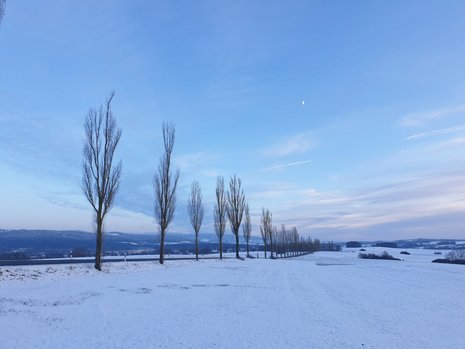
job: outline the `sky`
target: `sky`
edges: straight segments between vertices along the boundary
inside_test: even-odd
[[[262,207],[272,210],[274,225],[296,226],[302,235],[327,240],[387,240],[417,238],[463,238],[465,234],[465,43],[464,1],[249,1],[51,1],[8,0],[0,32],[0,229],[92,230],[92,211],[81,190],[84,119],[89,109],[100,107],[114,89],[113,113],[123,133],[116,157],[124,162],[120,190],[105,225],[107,231],[152,232],[157,230],[153,215],[153,177],[162,153],[161,124],[166,120],[176,124],[176,141],[173,154],[175,166],[180,169],[176,217],[169,231],[192,234],[186,208],[191,182],[198,180],[202,188],[206,214],[201,232],[211,232],[216,176],[224,176],[226,184],[234,174],[240,177],[251,210],[254,235],[260,235],[258,226]]]

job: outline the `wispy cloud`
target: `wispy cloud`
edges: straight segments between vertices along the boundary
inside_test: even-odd
[[[62,182],[74,182],[80,175],[82,138],[81,117],[78,118],[73,114],[65,118],[61,115],[56,113],[20,113],[16,114],[0,113],[0,122],[2,126],[0,130],[0,161],[21,172],[32,173],[37,176],[52,177]]]
[[[238,78],[229,80],[223,80],[213,85],[208,87],[205,91],[205,100],[210,104],[215,104],[231,106],[232,105],[242,104],[249,100],[249,95],[254,86],[254,82],[253,79],[247,77]]]
[[[437,148],[442,148],[454,146],[464,145],[465,143],[465,137],[457,137],[455,138],[449,139],[445,141],[441,142],[436,145]]]
[[[458,126],[438,129],[426,132],[416,134],[406,137],[406,140],[411,140],[426,137],[428,137],[440,135],[447,134],[460,131],[465,130],[465,125],[460,125]]]
[[[400,182],[394,182],[390,185],[377,187],[366,187],[355,190],[332,192],[303,192],[298,196],[306,198],[272,208],[276,221],[288,224],[297,224],[300,230],[307,231],[318,229],[324,229],[333,235],[345,230],[357,230],[364,229],[366,234],[371,235],[370,231],[378,231],[382,225],[397,225],[404,228],[399,237],[408,235],[407,226],[402,223],[414,220],[420,221],[437,217],[465,212],[465,199],[462,193],[465,187],[465,177],[460,173],[445,173],[443,174],[413,178]],[[424,234],[429,233],[438,235],[442,232],[437,228],[447,224],[452,227],[448,234],[457,234],[459,227],[463,225],[457,221],[436,221],[436,231],[424,230]],[[384,232],[391,232],[389,227],[385,227]],[[412,228],[418,227],[418,223]]]
[[[181,170],[186,171],[193,169],[219,159],[223,158],[224,156],[204,151],[202,152],[186,154],[181,155],[174,158],[174,161],[178,167],[179,166]]]
[[[307,152],[315,147],[315,142],[312,136],[308,133],[300,133],[280,142],[269,147],[264,150],[264,155],[272,157],[276,156],[278,157],[296,154],[301,154]]]
[[[268,167],[254,171],[254,173],[263,172],[269,171],[282,168],[300,165],[306,164],[312,162],[312,160],[302,160],[304,161],[300,161],[283,164],[276,165],[269,167]]]
[[[456,106],[439,109],[430,111],[409,113],[401,118],[401,125],[405,127],[410,127],[419,126],[436,119],[442,118],[449,115],[465,112],[465,105],[459,105],[461,106]]]

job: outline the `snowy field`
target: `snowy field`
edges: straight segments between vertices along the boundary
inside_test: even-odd
[[[408,250],[412,255],[399,255],[400,250],[366,248],[368,253],[386,250],[404,261],[362,260],[357,258],[358,249],[347,249],[343,252],[323,252],[287,260],[239,260],[168,261],[163,267],[154,262],[105,263],[103,273],[96,272],[91,265],[0,267],[0,348],[253,348],[465,348],[465,266],[430,263],[434,258],[443,258],[427,250]]]

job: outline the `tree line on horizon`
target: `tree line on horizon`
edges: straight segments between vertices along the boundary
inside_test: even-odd
[[[93,221],[96,234],[95,268],[101,271],[104,227],[104,221],[113,204],[119,188],[123,162],[114,162],[114,156],[123,131],[118,128],[110,106],[116,93],[111,92],[104,105],[97,109],[91,108],[86,116],[84,124],[85,135],[83,151],[82,178],[82,190],[94,213]],[[216,198],[213,211],[214,227],[219,243],[220,260],[223,258],[223,239],[228,220],[231,230],[235,237],[235,246],[236,258],[243,259],[239,254],[239,239],[241,226],[246,245],[247,257],[251,258],[249,247],[252,230],[249,206],[245,198],[241,180],[235,174],[229,181],[229,190],[225,191],[224,177],[219,176],[216,183],[215,194]],[[164,152],[160,158],[158,167],[153,177],[154,199],[154,216],[160,235],[160,244],[159,263],[164,264],[164,245],[167,231],[174,218],[176,205],[176,191],[180,175],[179,167],[173,171],[172,158],[176,131],[174,123],[162,122],[162,129]],[[267,255],[267,247],[270,246],[270,258],[290,257],[319,250],[320,240],[300,237],[296,227],[289,230],[283,224],[279,230],[272,223],[272,213],[263,207],[260,225],[260,230],[264,245],[265,259]],[[195,234],[195,251],[197,261],[199,256],[198,239],[205,212],[202,200],[202,191],[199,183],[196,179],[192,184],[187,204],[188,215]]]

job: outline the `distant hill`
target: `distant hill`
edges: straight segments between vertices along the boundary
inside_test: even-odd
[[[57,258],[72,255],[76,257],[83,256],[93,256],[95,247],[95,233],[76,231],[28,230],[0,230],[0,259],[51,258]],[[115,232],[107,232],[104,238],[104,254],[110,255],[133,254],[153,254],[159,252],[159,236],[156,232],[135,234]],[[388,242],[388,244],[394,244],[399,248],[450,249],[465,249],[465,241],[450,239],[408,239]],[[194,253],[194,233],[168,233],[166,237],[166,243],[165,247],[166,253],[177,254]],[[218,249],[218,240],[215,234],[201,232],[199,245],[201,253],[209,253]],[[227,232],[223,239],[224,251],[235,250],[235,240],[232,233]],[[263,243],[261,237],[253,236],[251,240],[251,250],[262,249]],[[386,241],[361,241],[362,246],[386,245]],[[245,243],[241,234],[240,239],[241,249],[245,249]],[[333,244],[342,246],[346,243],[338,242]],[[322,247],[326,244],[322,241]]]
[[[92,256],[95,248],[95,234],[81,231],[22,230],[0,230],[0,259],[10,256],[18,256],[19,252],[23,258],[46,258],[67,256],[72,253],[76,256]],[[159,253],[159,234],[153,233],[134,234],[115,232],[107,232],[104,237],[104,254],[121,254],[126,253],[130,254]],[[195,240],[194,234],[167,233],[165,249],[167,253],[189,253],[193,251]],[[215,234],[200,234],[199,248],[204,253],[208,253],[218,248],[218,240]],[[223,242],[225,251],[235,247],[234,236],[230,233],[226,233]],[[253,237],[250,245],[256,246],[261,243],[261,238]],[[241,236],[241,247],[245,244]]]
[[[409,248],[434,249],[465,249],[465,240],[453,239],[431,239],[420,238],[416,239],[395,240],[389,241],[361,241],[362,246],[376,246],[385,247],[404,248],[402,249]]]

